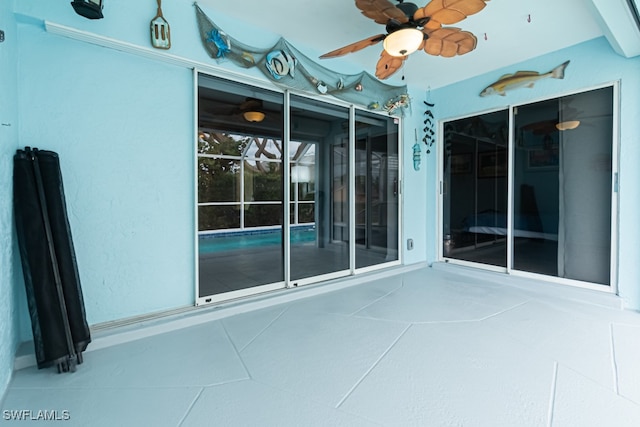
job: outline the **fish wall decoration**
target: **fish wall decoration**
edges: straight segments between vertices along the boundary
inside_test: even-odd
[[[533,88],[536,82],[539,80],[547,78],[563,79],[566,68],[571,61],[567,61],[548,72],[543,74],[533,71],[519,71],[514,74],[508,74],[504,75],[495,82],[485,88],[480,94],[481,98],[487,96],[494,94],[505,96],[507,91],[522,87],[526,87]]]

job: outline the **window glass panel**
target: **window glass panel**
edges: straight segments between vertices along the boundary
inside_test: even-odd
[[[240,175],[240,161],[226,158],[206,158],[200,157],[198,160],[198,203],[215,202],[228,202],[239,201]]]
[[[315,207],[315,203],[298,203],[298,223],[313,223],[314,221]]]
[[[510,239],[513,256],[511,269],[609,286],[611,273],[612,182],[614,90],[612,86],[600,89],[513,107],[513,135],[508,139],[508,110],[446,122],[444,126],[445,148],[443,186],[443,255],[449,258],[507,267],[507,243]],[[507,191],[511,191],[512,206],[507,210]],[[507,178],[512,175],[512,189],[507,188]],[[506,170],[511,155],[513,170]]]
[[[349,167],[347,139],[341,141],[339,145],[332,146],[332,157],[331,170],[332,174],[331,197],[331,205],[333,222],[332,227],[332,240],[349,242],[349,173],[348,171]]]
[[[347,135],[349,112],[345,107],[333,106],[319,101],[291,96],[291,125],[290,134],[293,139],[290,143],[288,152],[290,163],[290,181],[288,186],[291,202],[291,276],[293,280],[337,272],[347,272],[350,265],[348,239],[348,197],[347,178],[348,158],[332,156],[334,148],[342,145]],[[344,203],[344,217],[335,216],[330,206],[332,200],[334,204]],[[345,188],[335,188],[336,179],[344,179]],[[336,178],[335,173],[345,174],[343,178]]]
[[[228,229],[236,229],[240,227],[240,205],[225,205],[223,206],[200,206],[198,209],[198,215],[199,231],[208,231]]]
[[[514,225],[514,268],[519,270],[606,285],[610,283],[611,243],[611,184],[613,125],[613,87],[600,89],[535,103],[519,107],[515,119],[515,128]]]
[[[237,157],[241,156],[245,148],[251,141],[251,137],[235,135],[223,132],[209,131],[202,130],[199,132],[198,147],[198,154],[220,155],[233,156]]]
[[[244,198],[245,202],[262,201],[280,201],[282,197],[282,188],[281,163],[245,160],[244,165]]]
[[[267,138],[253,137],[244,154],[247,159],[268,160],[282,159],[282,141],[271,138]]]
[[[491,265],[506,267],[507,263],[508,165],[508,111],[505,110],[447,122],[444,126],[446,146],[444,161],[443,204],[443,253],[445,257]]]
[[[252,204],[247,204],[245,210],[245,227],[258,227],[276,225],[282,225],[282,208],[281,204],[269,205],[271,204],[264,204],[254,203]]]
[[[283,238],[283,184],[282,179],[283,95],[274,92],[216,78],[200,75],[198,95],[198,168],[199,262],[199,298],[280,282],[284,281]],[[265,113],[261,122],[251,122],[245,119],[243,110],[249,108]]]
[[[355,181],[356,253],[356,267],[360,268],[380,264],[398,259],[398,234],[399,230],[398,209],[399,200],[398,193],[399,168],[398,159],[398,124],[393,118],[379,116],[366,112],[356,111]]]

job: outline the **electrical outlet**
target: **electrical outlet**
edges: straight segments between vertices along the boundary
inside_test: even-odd
[[[3,30],[0,30],[0,42],[4,42],[5,38],[5,34]]]
[[[414,244],[413,239],[408,239],[407,242],[407,250],[412,250],[414,246]]]

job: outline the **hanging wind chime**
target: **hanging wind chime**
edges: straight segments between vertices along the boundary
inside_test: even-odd
[[[425,144],[427,148],[426,153],[430,155],[430,150],[435,141],[434,120],[434,116],[431,109],[435,107],[435,103],[430,100],[430,88],[427,93],[427,100],[423,101],[427,108],[426,108],[424,115],[426,116],[424,122],[425,126],[423,131],[426,135],[422,139]]]

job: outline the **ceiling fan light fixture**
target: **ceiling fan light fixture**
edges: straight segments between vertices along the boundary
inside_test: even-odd
[[[259,122],[263,121],[265,117],[265,113],[258,111],[247,111],[243,113],[243,115],[244,119],[250,122]]]
[[[400,57],[408,55],[418,50],[423,40],[423,32],[414,28],[404,28],[391,33],[384,39],[383,44],[384,49],[390,56]]]
[[[562,131],[575,129],[580,125],[580,121],[578,120],[571,120],[567,121],[564,121],[560,122],[555,125],[558,130]]]

